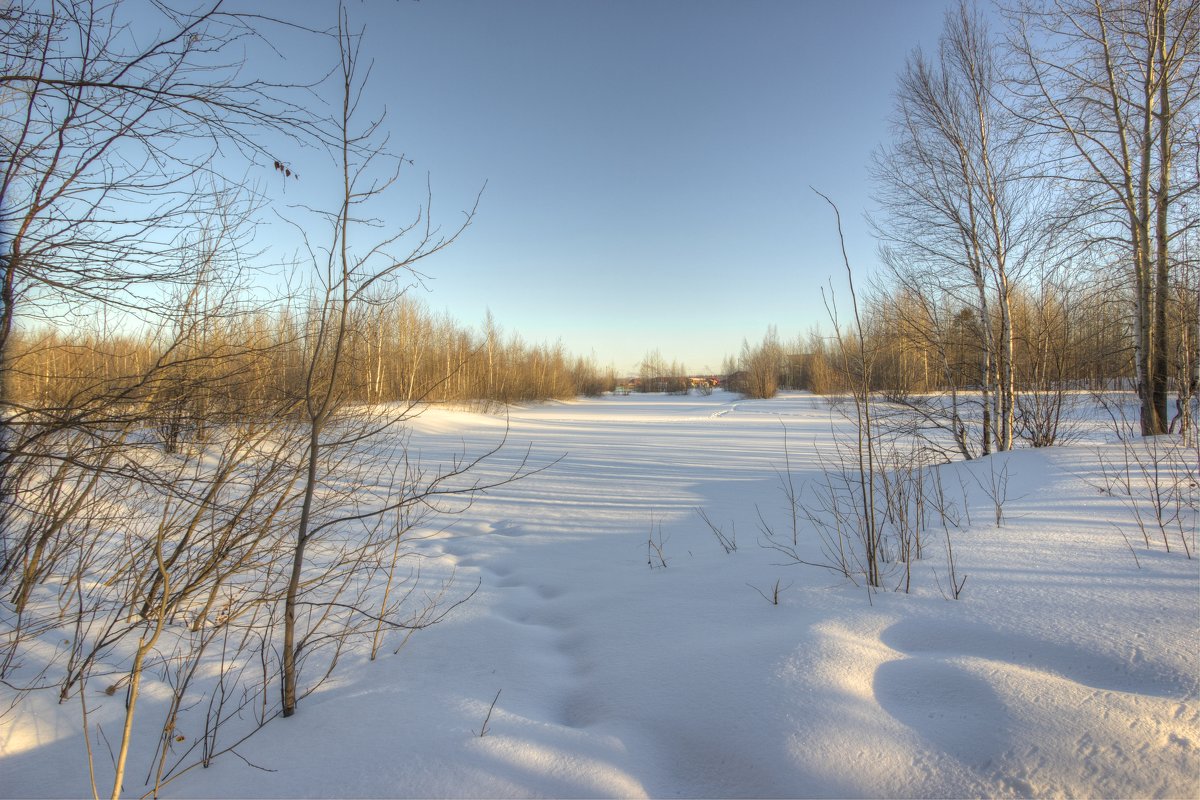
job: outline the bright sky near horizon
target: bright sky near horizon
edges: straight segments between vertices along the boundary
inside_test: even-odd
[[[934,48],[949,0],[772,0],[750,2],[659,0],[437,0],[383,2],[348,3],[352,24],[366,26],[364,53],[374,61],[365,104],[387,107],[390,146],[415,162],[396,200],[396,220],[407,220],[424,197],[426,171],[433,187],[434,218],[452,227],[486,182],[477,218],[462,239],[424,265],[431,279],[427,305],[476,326],[490,308],[500,326],[532,343],[561,341],[568,351],[630,373],[651,349],[695,372],[720,369],[722,359],[775,324],[785,340],[828,322],[820,290],[829,281],[844,295],[845,279],[832,211],[809,187],[815,187],[839,203],[856,277],[871,272],[878,260],[863,215],[871,206],[868,174],[871,151],[886,140],[897,73],[914,47]],[[312,24],[333,25],[333,3],[311,2],[304,8]]]

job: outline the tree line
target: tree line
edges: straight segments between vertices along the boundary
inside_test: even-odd
[[[93,404],[117,404],[159,430],[170,450],[185,436],[202,432],[205,427],[251,415],[289,414],[296,398],[303,396],[306,364],[310,361],[320,303],[312,300],[304,304],[281,304],[276,310],[254,307],[241,312],[214,306],[191,309],[184,323],[135,335],[103,330],[97,325],[20,330],[13,335],[9,351],[8,400],[25,413],[69,415]],[[402,403],[505,404],[596,395],[612,388],[616,377],[588,360],[568,354],[560,343],[529,345],[517,334],[506,334],[489,315],[479,330],[466,327],[446,314],[433,314],[417,299],[405,296],[359,309],[349,324],[339,391],[340,402],[352,404]]]

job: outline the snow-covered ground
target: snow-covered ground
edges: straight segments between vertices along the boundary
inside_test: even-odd
[[[345,658],[331,681],[301,703],[297,716],[276,721],[208,769],[191,770],[166,788],[167,797],[409,797],[1200,796],[1200,561],[1194,557],[1196,488],[1182,520],[1194,558],[1185,557],[1178,540],[1145,544],[1128,497],[1103,490],[1125,451],[1099,428],[1071,447],[1020,451],[943,468],[943,479],[965,508],[951,534],[963,596],[952,601],[942,527],[931,525],[908,592],[871,592],[833,572],[791,562],[761,545],[760,516],[780,532],[791,528],[783,491],[783,420],[795,486],[812,497],[820,453],[832,447],[831,410],[823,400],[802,394],[751,402],[718,391],[710,397],[628,396],[513,409],[509,418],[432,409],[413,423],[413,443],[430,459],[454,447],[481,450],[508,430],[509,446],[482,469],[499,477],[532,449],[535,464],[563,457],[552,468],[482,497],[462,513],[438,521],[448,529],[411,545],[426,554],[425,576],[454,575],[458,589],[479,592],[444,621],[370,663],[361,651]],[[0,794],[8,797],[90,795],[78,707],[44,698],[0,719]],[[988,487],[1005,474],[1003,521],[997,528]],[[701,508],[738,546],[728,554],[696,511]],[[805,522],[798,551],[816,560],[819,540]],[[125,794],[140,795],[145,762],[132,766]],[[95,720],[121,700],[96,694]]]

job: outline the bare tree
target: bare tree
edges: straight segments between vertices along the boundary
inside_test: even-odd
[[[244,53],[270,23],[265,17],[230,13],[216,0],[200,5],[160,2],[137,5],[115,1],[33,0],[7,3],[0,13],[0,146],[5,155],[0,178],[0,515],[11,510],[13,475],[21,458],[51,455],[37,450],[53,425],[104,430],[107,423],[95,417],[127,406],[140,381],[107,381],[88,392],[93,401],[102,390],[115,392],[106,402],[74,403],[68,409],[41,408],[35,415],[14,402],[12,342],[19,325],[45,320],[67,326],[94,314],[106,315],[106,326],[146,324],[155,329],[178,295],[171,287],[191,285],[191,233],[217,212],[246,169],[282,167],[282,155],[268,153],[264,141],[297,143],[321,138],[312,115],[285,97],[292,88],[241,75]],[[148,380],[153,373],[138,365],[132,371]]]
[[[1133,339],[1137,389],[1141,404],[1141,430],[1144,435],[1165,433],[1168,425],[1170,279],[1178,261],[1172,252],[1179,238],[1198,224],[1192,199],[1200,186],[1195,175],[1184,176],[1179,166],[1195,161],[1198,144],[1195,131],[1200,103],[1200,9],[1195,2],[1167,0],[1062,0],[1052,3],[1026,3],[1012,13],[1016,29],[1013,40],[1024,70],[1016,86],[1025,99],[1025,114],[1046,137],[1052,157],[1047,171],[1065,187],[1071,203],[1064,215],[1081,236],[1101,252],[1115,252],[1126,273],[1134,308]]]
[[[1002,76],[994,42],[980,14],[963,2],[947,15],[936,58],[915,50],[901,75],[897,98],[894,144],[878,154],[874,163],[883,215],[874,225],[884,245],[884,260],[907,286],[925,286],[935,281],[937,295],[949,295],[976,314],[980,344],[977,384],[982,395],[982,452],[1012,447],[1016,401],[1011,304],[1015,281],[1023,268],[1035,233],[1033,185],[1026,177],[1027,164],[1021,120],[1007,111],[1000,96]]]
[[[411,222],[374,241],[360,245],[362,233],[385,225],[370,215],[372,209],[399,178],[406,161],[388,154],[382,141],[382,116],[359,126],[358,111],[368,70],[361,64],[362,31],[352,30],[345,7],[339,9],[337,90],[341,98],[338,128],[341,195],[337,207],[312,211],[327,224],[328,242],[314,245],[303,226],[297,225],[315,269],[315,290],[305,316],[304,353],[299,414],[304,432],[304,473],[299,484],[296,525],[288,556],[289,568],[282,594],[284,610],[280,660],[282,716],[292,716],[305,690],[300,683],[302,661],[324,643],[332,650],[318,676],[328,675],[347,636],[368,631],[376,648],[379,623],[401,628],[434,624],[446,611],[416,620],[386,620],[369,606],[372,574],[385,562],[384,583],[389,586],[396,561],[394,542],[412,523],[396,531],[382,524],[388,517],[424,507],[443,511],[447,502],[469,503],[474,494],[530,474],[524,459],[499,479],[485,482],[471,476],[482,461],[502,448],[504,439],[482,455],[464,456],[449,466],[429,472],[410,457],[399,427],[416,412],[423,397],[410,397],[398,406],[368,407],[352,403],[350,376],[364,366],[355,360],[354,341],[368,326],[372,308],[396,302],[420,279],[417,265],[452,244],[471,223],[476,209],[469,209],[458,226],[445,235],[430,221],[428,201]],[[361,531],[355,544],[328,547],[335,555],[313,553],[314,546],[343,538],[348,527]],[[451,380],[469,359],[469,352],[451,352],[442,380]]]

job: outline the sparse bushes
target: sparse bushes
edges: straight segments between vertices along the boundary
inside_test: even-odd
[[[907,592],[912,589],[913,565],[927,557],[929,537],[939,533],[948,544],[951,530],[960,524],[960,504],[947,495],[939,466],[945,463],[940,454],[921,446],[921,442],[889,435],[876,438],[869,446],[875,451],[867,474],[858,450],[858,437],[852,423],[846,432],[836,433],[833,449],[817,453],[820,475],[798,488],[792,484],[790,470],[780,484],[786,513],[792,516],[781,525],[773,523],[759,510],[760,544],[784,557],[786,563],[806,564],[827,569],[872,589],[890,589]],[[819,557],[808,556],[810,535],[819,541]],[[954,571],[953,550],[948,548],[948,571]],[[787,438],[783,444],[785,461],[789,459]]]
[[[1200,526],[1200,432],[1194,427],[1181,433],[1150,437],[1134,437],[1128,422],[1116,407],[1114,418],[1118,443],[1114,457],[1112,445],[1098,448],[1099,477],[1096,484],[1102,493],[1118,498],[1128,511],[1132,522],[1147,548],[1161,546],[1166,552],[1181,551],[1190,559],[1196,551],[1196,539]]]

